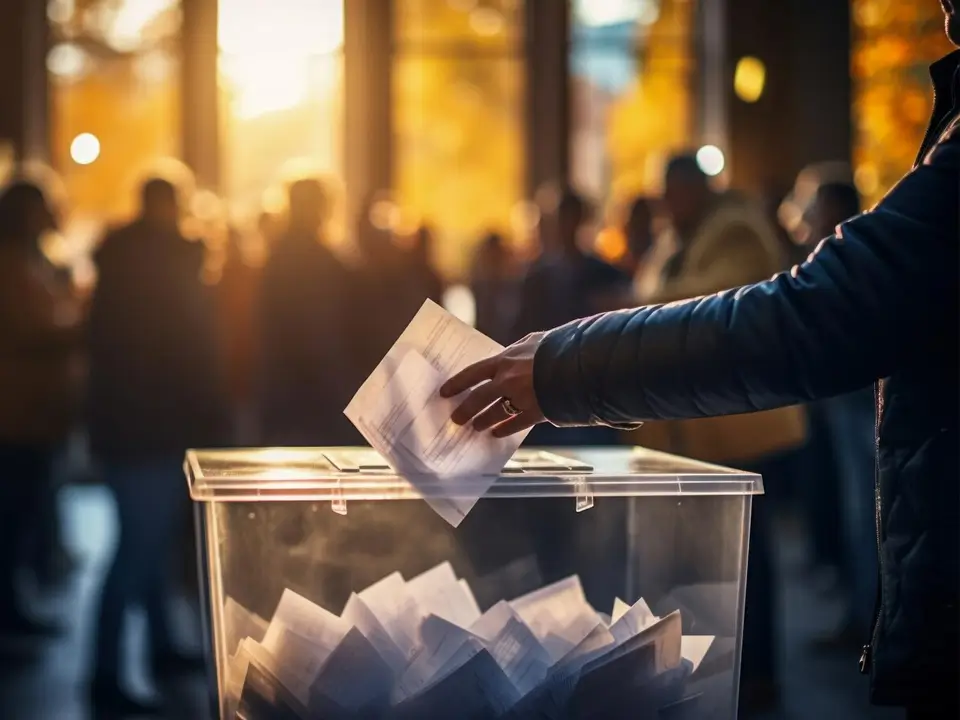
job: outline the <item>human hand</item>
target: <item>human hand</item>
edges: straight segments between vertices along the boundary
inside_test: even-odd
[[[462,426],[472,421],[475,430],[484,431],[492,428],[494,437],[504,437],[523,431],[545,420],[535,394],[533,376],[535,354],[545,334],[534,333],[511,345],[497,355],[469,366],[447,381],[440,389],[442,397],[451,398],[469,391],[452,416],[454,422]]]

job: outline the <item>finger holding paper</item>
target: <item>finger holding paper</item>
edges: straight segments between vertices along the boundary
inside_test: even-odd
[[[471,365],[447,381],[441,388],[441,395],[449,398],[468,393],[452,416],[454,423],[464,425],[472,421],[476,430],[483,431],[493,428],[493,436],[505,437],[527,429],[545,420],[537,399],[533,382],[534,356],[543,336],[538,333],[528,336],[493,357]]]
[[[497,478],[524,438],[523,431],[510,424],[510,436],[477,431],[470,422],[458,423],[451,417],[465,398],[462,393],[483,382],[484,372],[491,378],[501,363],[503,347],[428,300],[357,392],[344,411],[372,447],[384,457],[392,468],[423,492],[425,501],[456,527]],[[526,412],[519,416],[529,428],[540,414],[531,389],[528,396],[518,390],[517,401]],[[443,395],[439,392],[441,385],[470,368],[461,391]],[[486,405],[496,404],[501,399],[495,386],[482,392],[494,391]],[[483,393],[480,398],[474,416],[485,409]]]

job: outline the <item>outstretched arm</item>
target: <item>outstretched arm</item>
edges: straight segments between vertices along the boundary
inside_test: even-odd
[[[453,397],[473,387],[453,419],[508,434],[545,418],[558,425],[623,424],[647,419],[696,417],[762,410],[851,391],[906,367],[928,361],[949,338],[938,337],[945,312],[956,314],[960,233],[960,134],[955,131],[887,195],[875,209],[843,224],[805,263],[764,282],[687,301],[596,315],[521,341],[497,356],[465,370],[445,385],[444,393]],[[497,398],[508,398],[521,415],[509,419]]]
[[[805,263],[768,281],[684,302],[605,314],[572,323],[548,334],[538,348],[534,370],[535,392],[546,417],[557,424],[571,424],[704,416],[762,410],[851,391],[929,357],[945,339],[937,337],[943,312],[957,305],[960,184],[960,136],[956,133],[895,187],[875,209],[843,224]]]

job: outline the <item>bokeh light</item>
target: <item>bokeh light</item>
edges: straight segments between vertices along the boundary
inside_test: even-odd
[[[99,139],[93,133],[81,133],[74,138],[70,147],[70,155],[74,162],[80,165],[88,165],[96,161],[100,154],[101,146]]]
[[[717,147],[713,145],[704,145],[696,152],[696,160],[701,170],[709,176],[717,176],[722,172],[725,166],[725,158],[723,152]]]
[[[734,89],[738,98],[747,103],[753,103],[758,101],[764,92],[766,79],[766,70],[765,65],[758,57],[744,56],[737,63],[734,75]]]
[[[86,52],[76,44],[67,42],[56,45],[49,52],[47,58],[47,68],[55,77],[72,80],[79,78],[89,69],[89,59]]]
[[[335,66],[317,61],[343,45],[343,2],[323,2],[303,3],[298,0],[274,0],[271,4],[271,13],[264,14],[260,5],[243,0],[220,0],[218,37],[221,54],[221,70],[232,92],[234,113],[241,118],[255,118],[296,107],[303,103],[312,88],[322,87],[325,92],[330,92],[336,83]]]

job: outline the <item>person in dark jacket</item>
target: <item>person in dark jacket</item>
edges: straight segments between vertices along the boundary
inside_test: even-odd
[[[327,244],[326,233],[332,207],[328,190],[319,179],[308,178],[294,182],[289,189],[288,225],[275,243],[262,274],[259,302],[259,385],[258,396],[260,433],[267,444],[293,446],[350,444],[355,441],[354,431],[342,412],[350,398],[350,383],[344,381],[344,373],[352,372],[347,351],[348,338],[345,309],[350,301],[348,270]]]
[[[653,201],[649,198],[644,196],[637,196],[630,202],[623,228],[627,249],[627,255],[624,265],[631,278],[637,278],[654,245],[656,235],[654,230],[655,216],[655,209]]]
[[[55,216],[40,186],[19,180],[0,192],[0,636],[29,636],[55,634],[62,629],[56,624],[41,621],[20,597],[17,579],[30,563],[31,545],[36,545],[47,524],[56,525],[56,498],[55,455],[64,443],[77,414],[84,376],[82,309],[70,286],[40,250],[40,238],[55,227]]]
[[[159,711],[158,703],[128,695],[121,683],[122,632],[127,608],[140,604],[146,611],[153,671],[161,675],[197,665],[196,659],[185,656],[175,647],[167,615],[170,567],[189,506],[182,471],[184,453],[188,448],[220,445],[226,434],[225,400],[219,369],[214,301],[210,290],[200,280],[205,250],[200,243],[187,241],[178,230],[179,211],[176,188],[164,179],[150,179],[142,187],[142,213],[134,222],[107,235],[95,256],[99,277],[92,301],[89,322],[90,373],[88,407],[91,448],[116,499],[119,524],[117,550],[104,584],[100,603],[91,699],[97,710],[122,714],[145,714]]]
[[[469,277],[470,287],[474,297],[476,311],[475,326],[482,333],[501,343],[509,343],[509,336],[516,304],[517,279],[515,269],[516,264],[514,254],[504,237],[500,233],[492,231],[485,235],[475,250],[470,265]]]
[[[453,418],[503,437],[547,420],[557,426],[602,425],[630,427],[643,420],[751,412],[832,397],[877,381],[877,442],[876,513],[881,585],[873,630],[860,658],[863,671],[871,674],[871,697],[876,704],[907,706],[909,720],[956,718],[960,651],[960,461],[958,402],[960,387],[958,251],[960,244],[960,50],[932,65],[937,102],[914,168],[871,210],[843,224],[805,263],[763,282],[686,301],[601,314],[526,338],[497,355],[467,368],[441,388],[449,398],[471,389]],[[950,39],[960,46],[960,19],[949,1],[943,0]]]
[[[540,196],[544,198],[541,225],[542,253],[530,266],[522,282],[519,305],[512,334],[514,339],[529,333],[546,329],[592,312],[616,306],[633,281],[627,273],[607,263],[584,248],[584,231],[591,220],[592,208],[585,198],[570,188],[552,188],[553,192],[543,191]],[[616,445],[619,441],[618,433],[608,428],[557,429],[545,426],[533,430],[525,442],[530,445],[553,446],[596,445]]]
[[[427,225],[421,225],[413,235],[412,242],[407,259],[409,278],[418,299],[429,299],[438,304],[442,304],[445,287],[444,279],[437,270],[434,260],[435,244],[435,237],[433,229]]]

